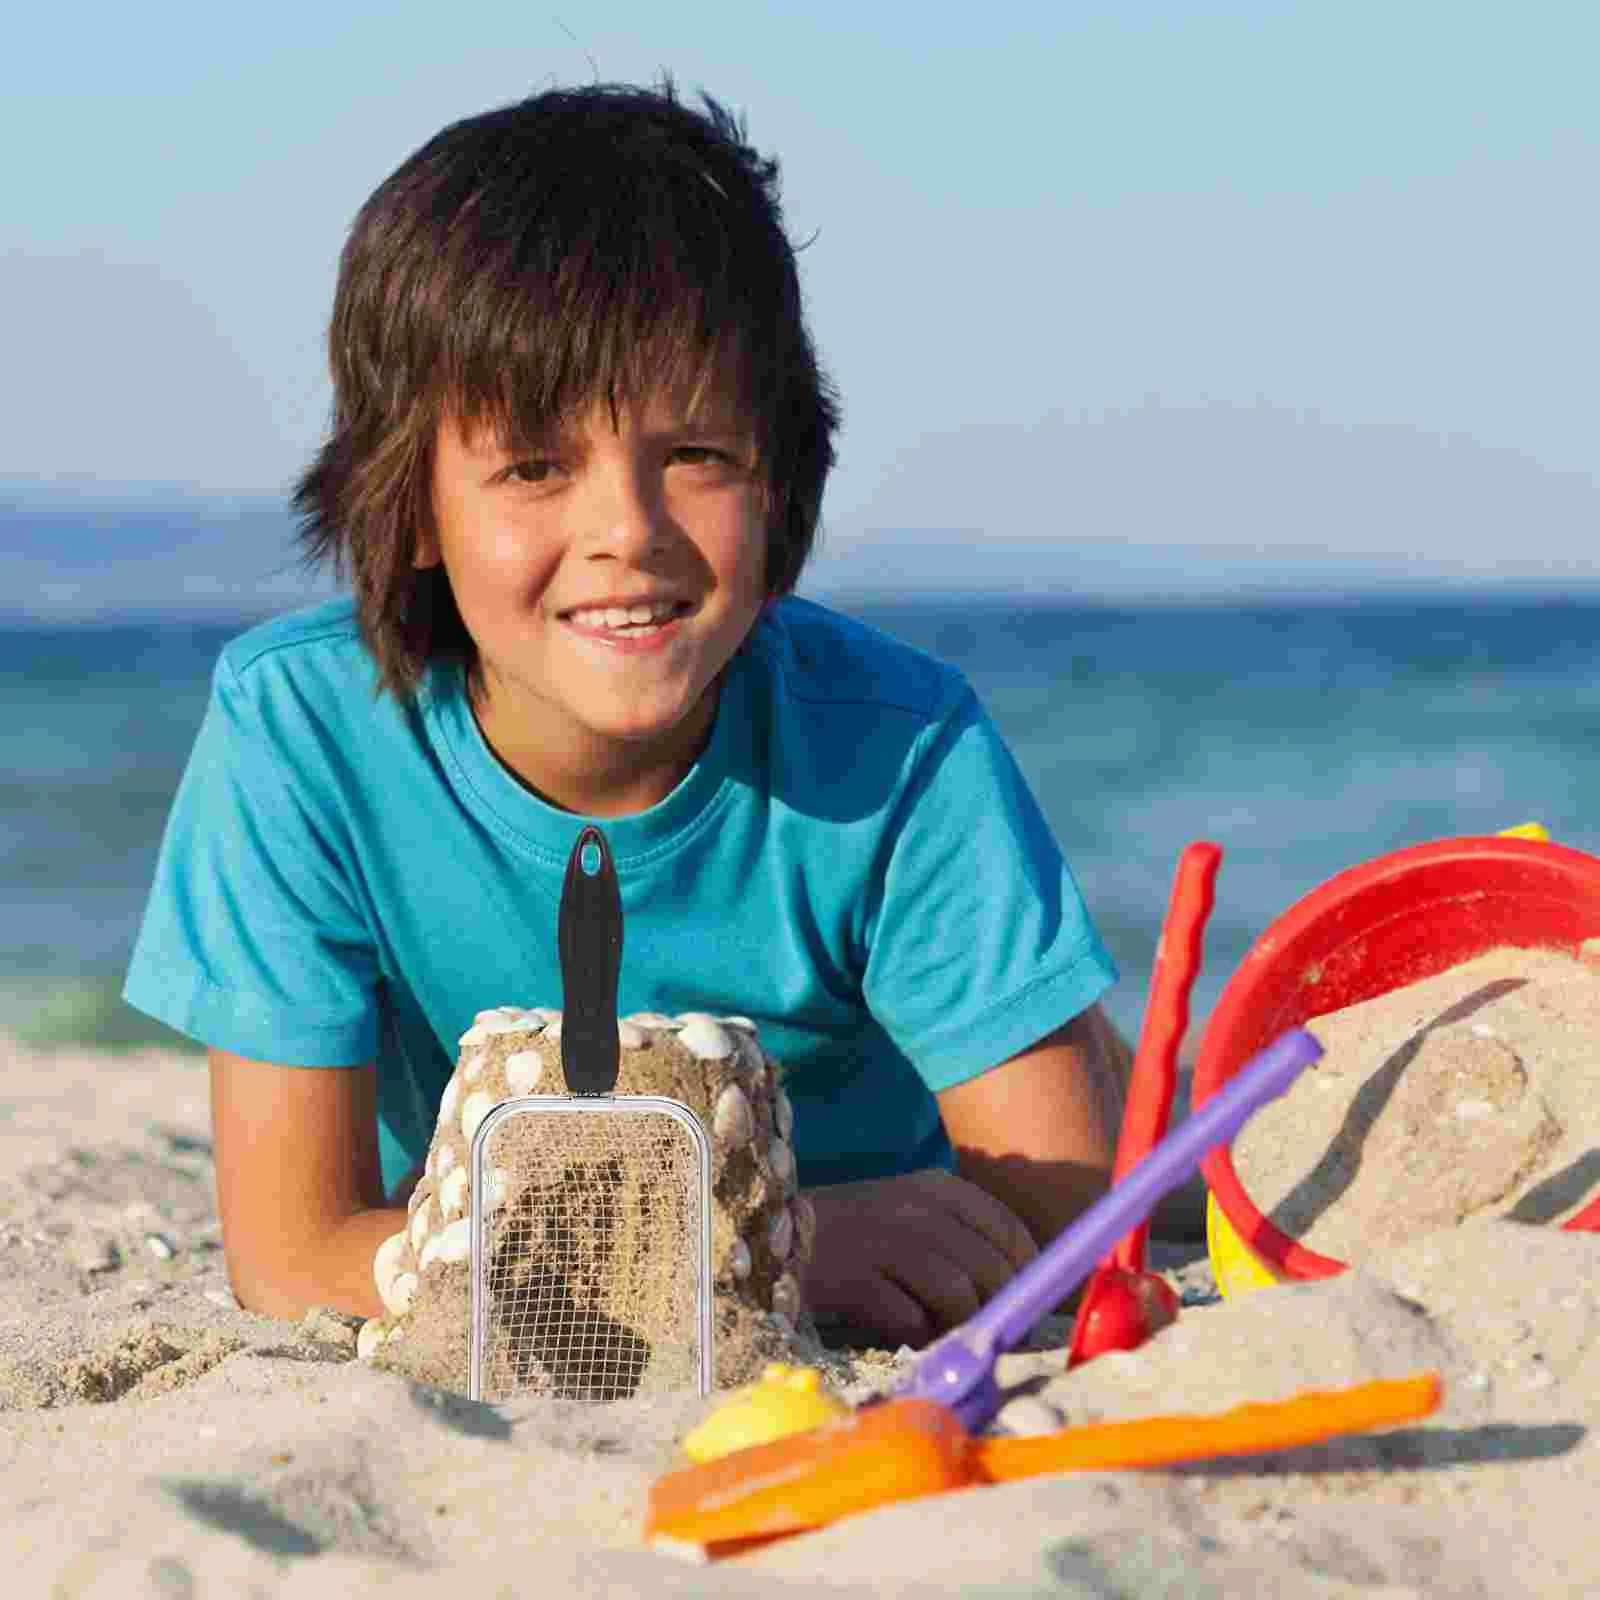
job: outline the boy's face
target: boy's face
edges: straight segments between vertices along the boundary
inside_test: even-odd
[[[443,562],[462,618],[477,647],[484,685],[477,708],[481,727],[502,759],[555,803],[592,815],[642,809],[664,797],[690,767],[715,717],[717,677],[753,626],[764,604],[766,535],[747,433],[733,417],[717,417],[709,404],[695,423],[665,395],[620,411],[615,426],[605,404],[535,450],[507,451],[487,428],[468,435],[448,416],[437,437],[433,473],[434,533],[419,544],[418,566]]]

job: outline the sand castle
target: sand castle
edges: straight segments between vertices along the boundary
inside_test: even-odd
[[[787,1357],[808,1324],[801,1287],[816,1228],[810,1201],[798,1193],[791,1106],[780,1084],[781,1066],[761,1048],[755,1024],[746,1018],[641,1013],[620,1020],[617,1095],[657,1095],[679,1102],[695,1114],[710,1137],[716,1381],[720,1387],[747,1381],[769,1361]],[[565,1095],[558,1010],[505,1006],[480,1012],[461,1039],[459,1060],[442,1099],[424,1173],[409,1200],[409,1224],[379,1247],[373,1271],[387,1313],[364,1324],[357,1345],[362,1358],[425,1382],[465,1392],[469,1388],[471,1329],[470,1151],[473,1134],[497,1104],[527,1095]],[[649,1312],[640,1322],[638,1283],[678,1248],[664,1219],[622,1164],[613,1186],[614,1210],[625,1225],[598,1256],[599,1268],[560,1286],[589,1311],[635,1324],[619,1332],[649,1354]],[[560,1138],[559,1117],[509,1119],[484,1185],[488,1240],[500,1273],[537,1272],[540,1241],[548,1248],[551,1212],[563,1203],[549,1183],[540,1191],[522,1179],[517,1145],[538,1164],[537,1141]],[[536,1369],[518,1386],[530,1392],[573,1393],[557,1369]]]

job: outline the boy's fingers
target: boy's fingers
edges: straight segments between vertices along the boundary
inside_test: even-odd
[[[951,1213],[984,1238],[1008,1259],[1012,1272],[1025,1265],[1037,1255],[1037,1246],[1026,1224],[1003,1202],[978,1185],[940,1168],[925,1174],[936,1185],[935,1194]]]
[[[921,1348],[939,1331],[935,1320],[919,1298],[897,1282],[880,1272],[875,1279],[867,1300],[853,1318],[886,1344]]]
[[[807,1292],[819,1321],[833,1317],[873,1331],[889,1343],[919,1347],[971,1316],[1038,1252],[1026,1225],[1002,1202],[969,1181],[947,1171],[930,1169],[913,1174],[814,1191],[819,1217],[819,1249],[807,1270]]]
[[[961,1214],[953,1211],[945,1213],[929,1247],[932,1259],[952,1262],[970,1282],[976,1292],[978,1303],[987,1300],[1015,1275],[1017,1263],[993,1244],[988,1236],[969,1224]]]
[[[959,1325],[975,1314],[987,1296],[981,1292],[972,1275],[963,1265],[931,1250],[915,1259],[887,1265],[881,1270],[920,1304],[935,1332],[942,1332]]]

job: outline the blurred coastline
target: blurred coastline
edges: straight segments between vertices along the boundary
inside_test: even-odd
[[[1600,711],[1600,682],[1589,666],[1600,600],[1453,593],[1429,598],[1388,594],[1316,604],[1164,605],[1065,603],[1038,596],[923,596],[897,603],[855,598],[829,602],[963,668],[1015,751],[1124,975],[1108,1004],[1123,1028],[1135,1033],[1176,855],[1190,838],[1213,838],[1225,851],[1194,1009],[1190,1047],[1223,982],[1262,928],[1303,894],[1345,867],[1406,844],[1540,819],[1561,842],[1600,851],[1600,830],[1584,804],[1600,787],[1600,754],[1591,735]],[[167,812],[204,707],[217,650],[246,623],[145,622],[0,627],[0,726],[5,729],[0,805],[0,1027],[36,1044],[194,1047],[124,1006],[118,994]]]

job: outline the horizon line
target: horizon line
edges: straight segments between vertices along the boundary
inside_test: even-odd
[[[1290,587],[1237,585],[1202,589],[1111,592],[1094,590],[1042,592],[1038,589],[970,589],[936,586],[901,589],[854,589],[796,593],[796,598],[842,610],[854,606],[874,609],[958,605],[970,607],[1105,610],[1261,610],[1396,603],[1414,604],[1509,601],[1525,604],[1586,605],[1600,603],[1600,578],[1555,585],[1530,579],[1379,579],[1365,586]],[[0,607],[0,630],[41,632],[85,628],[148,627],[247,628],[348,594],[342,589],[338,595],[298,600],[284,606],[216,612],[164,610],[150,607],[98,608],[78,613],[55,614]]]

